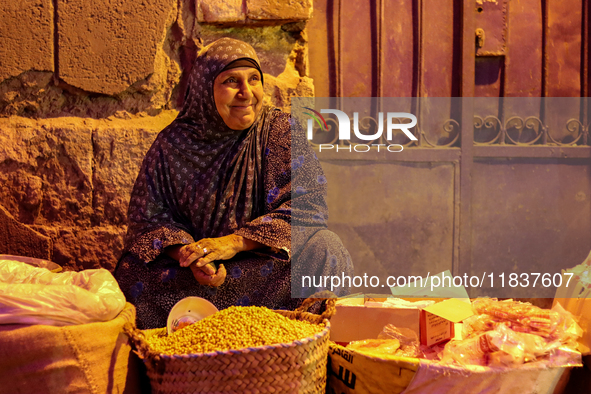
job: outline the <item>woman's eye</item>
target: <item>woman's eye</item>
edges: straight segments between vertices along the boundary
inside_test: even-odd
[[[227,79],[226,79],[225,83],[235,83],[237,82],[236,78],[232,77],[231,77]]]

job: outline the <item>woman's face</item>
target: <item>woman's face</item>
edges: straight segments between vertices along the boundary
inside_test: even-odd
[[[237,130],[243,130],[251,126],[257,117],[262,107],[264,93],[260,75],[257,69],[249,67],[240,67],[224,71],[217,76],[214,82],[213,90],[216,107],[224,122],[230,129]]]

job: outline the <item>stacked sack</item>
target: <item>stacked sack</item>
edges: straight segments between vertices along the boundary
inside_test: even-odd
[[[123,330],[124,325],[135,325],[135,308],[126,301],[113,276],[106,270],[102,269],[77,272],[53,272],[41,266],[34,267],[20,260],[36,260],[29,258],[0,256],[0,380],[2,393],[90,394],[113,393],[135,394],[142,392],[139,360],[133,357],[128,339]]]

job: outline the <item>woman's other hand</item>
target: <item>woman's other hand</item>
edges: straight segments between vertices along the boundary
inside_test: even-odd
[[[226,270],[223,264],[220,264],[219,268],[215,271],[214,264],[209,264],[203,267],[197,267],[196,264],[191,264],[190,267],[195,278],[199,284],[209,286],[217,287],[221,285],[225,281],[226,275]]]
[[[238,253],[242,251],[246,251],[262,247],[263,245],[255,241],[250,240],[238,235],[232,234],[217,238],[206,238],[194,243],[186,245],[180,248],[178,252],[178,261],[182,267],[190,266],[194,261],[197,268],[206,267],[210,263],[216,260],[227,260],[232,258]],[[213,271],[206,269],[205,273]]]

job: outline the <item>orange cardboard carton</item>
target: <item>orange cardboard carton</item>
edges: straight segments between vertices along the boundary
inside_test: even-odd
[[[457,298],[453,298],[436,303],[421,310],[420,323],[420,332],[421,344],[428,346],[435,345],[456,337],[456,332],[461,335],[461,321],[473,315],[472,307],[470,303]]]

